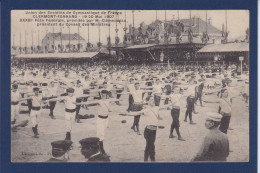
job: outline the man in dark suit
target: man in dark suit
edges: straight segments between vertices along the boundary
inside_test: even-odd
[[[99,142],[99,138],[93,137],[89,137],[91,138],[86,138],[79,141],[79,142],[81,145],[81,152],[83,156],[85,156],[87,162],[110,162],[109,156],[105,155],[107,154],[102,154],[102,152],[100,150]]]

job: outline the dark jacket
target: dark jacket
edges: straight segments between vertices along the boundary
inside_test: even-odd
[[[97,155],[89,158],[88,161],[89,162],[110,162],[109,156],[107,156],[103,154],[102,155],[101,153]]]
[[[193,161],[225,161],[229,154],[229,141],[226,135],[217,129],[213,130],[210,130],[210,131],[206,136],[200,149],[196,156],[191,160]]]

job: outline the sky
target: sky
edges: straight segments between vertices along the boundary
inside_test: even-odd
[[[46,32],[53,32],[53,27],[37,27],[35,22],[20,22],[20,18],[32,18],[32,14],[25,14],[25,10],[11,10],[11,45],[20,46],[20,32],[21,34],[21,44],[23,48],[25,44],[25,31],[26,33],[27,46],[35,45],[38,44],[38,30],[39,32],[39,38],[40,44],[43,37],[45,36]],[[245,35],[246,28],[249,28],[249,10],[227,10],[227,27],[229,32],[229,39],[234,39]],[[157,11],[157,19],[165,21],[165,10],[138,10],[134,10],[135,28],[139,26],[141,22],[148,24],[152,23],[156,18],[156,11]],[[179,19],[189,19],[191,12],[191,17],[199,17],[203,20],[206,20],[206,10],[171,10],[166,10],[166,20],[177,19],[178,17],[178,11],[179,11]],[[225,10],[207,10],[207,14],[208,18],[211,18],[211,24],[220,30],[222,30],[222,24],[226,24],[225,14]],[[98,26],[90,26],[89,36],[90,35],[89,39],[92,44],[97,44],[99,37],[98,30]],[[100,39],[103,44],[106,44],[109,30],[109,26],[100,26]],[[122,22],[117,24],[118,26],[118,35],[120,38],[120,42],[122,42],[124,33],[123,28],[126,23]],[[79,29],[80,35],[87,40],[88,38],[88,26],[81,26]],[[132,10],[126,10],[127,27],[131,24],[133,24],[133,17]],[[116,33],[115,31],[116,27],[116,22],[112,23],[110,29],[111,35],[111,40],[113,44],[115,39]],[[70,33],[78,33],[78,27],[76,26],[70,26]],[[118,12],[122,12],[122,15],[118,15],[118,19],[125,19],[125,10],[117,10]],[[62,29],[62,33],[69,33],[69,27],[64,26]],[[54,32],[60,32],[62,27],[58,27],[54,27]],[[96,10],[73,10],[78,12],[82,11],[87,12]],[[30,10],[33,11],[39,11],[37,10]],[[106,9],[101,11],[107,11]],[[116,12],[115,10],[112,11]]]

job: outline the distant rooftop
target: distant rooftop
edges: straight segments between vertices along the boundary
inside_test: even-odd
[[[77,39],[81,40],[85,40],[84,38],[77,33],[71,34],[67,34],[59,32],[60,33],[47,33],[45,37],[44,36],[44,40],[46,38],[51,38],[52,40],[53,36],[55,40],[62,40],[60,39],[65,40],[79,40]]]
[[[211,24],[210,23],[206,23],[207,22],[199,18],[192,18],[191,21],[192,26],[191,24],[191,26],[193,33],[204,32],[206,31],[206,24],[207,24],[207,32],[210,34],[221,34],[221,30],[218,29]],[[180,19],[180,22],[184,24],[185,27],[189,27],[190,25],[190,19]]]

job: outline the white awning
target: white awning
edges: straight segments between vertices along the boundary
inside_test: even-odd
[[[219,52],[249,52],[249,43],[229,43],[225,44],[213,44],[207,45],[202,48],[197,52],[202,53]]]
[[[24,59],[63,59],[76,58],[74,59],[81,58],[92,58],[98,55],[100,53],[98,52],[80,52],[78,53],[54,53],[38,54],[21,54],[16,56],[15,58]]]
[[[130,46],[124,49],[127,49],[125,50],[132,49],[140,49],[147,48],[157,45],[155,44],[145,44],[143,45],[136,45]]]

